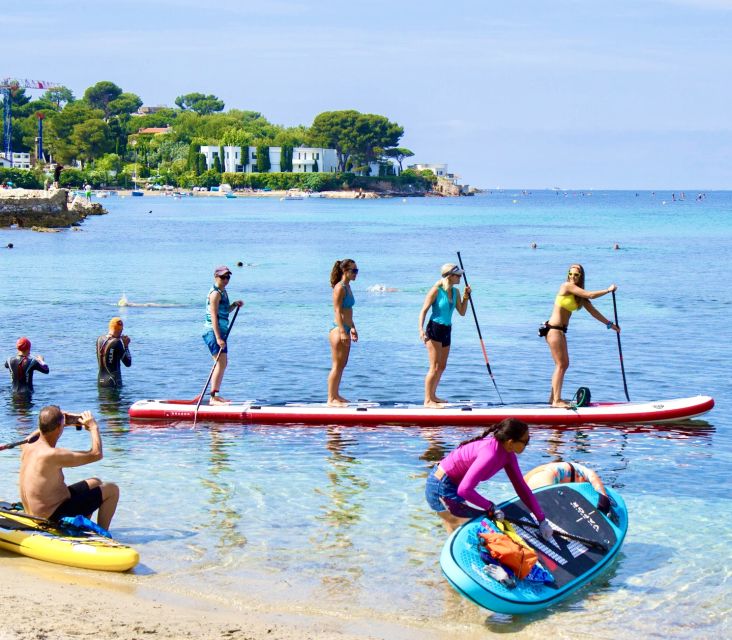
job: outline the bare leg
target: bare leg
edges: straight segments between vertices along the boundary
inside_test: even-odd
[[[85,480],[90,488],[100,487],[102,492],[102,502],[97,514],[97,523],[105,529],[109,530],[112,519],[115,513],[119,498],[119,487],[114,483],[107,483],[103,482],[98,478],[90,478]]]
[[[552,378],[552,388],[550,398],[550,404],[555,407],[568,407],[569,403],[562,399],[561,395],[564,377],[569,365],[569,360],[566,337],[563,332],[556,330],[550,330],[546,337],[555,366]]]
[[[212,392],[218,393],[221,386],[224,375],[228,362],[227,353],[221,353],[221,354],[216,363],[212,377],[211,385]],[[210,404],[223,404],[229,402],[217,395],[211,397]]]
[[[438,512],[438,514],[442,520],[446,530],[448,534],[450,534],[463,524],[471,520],[468,518],[463,518],[455,516],[448,511],[444,511],[442,512]]]
[[[439,408],[444,401],[436,397],[436,389],[446,365],[447,357],[449,353],[449,347],[443,347],[441,343],[433,340],[428,340],[426,343],[429,359],[429,369],[425,378],[424,389],[425,390],[424,403],[425,407]]]
[[[350,352],[350,340],[345,343],[340,340],[340,332],[336,329],[332,329],[329,334],[329,339],[331,348],[332,362],[332,366],[328,378],[328,406],[343,406],[348,403],[348,400],[342,397],[339,392],[339,388],[343,372],[347,363]]]

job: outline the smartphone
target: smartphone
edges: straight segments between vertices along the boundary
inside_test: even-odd
[[[77,430],[81,430],[83,426],[81,423],[81,415],[73,413],[63,412],[65,424],[67,426],[75,426]]]

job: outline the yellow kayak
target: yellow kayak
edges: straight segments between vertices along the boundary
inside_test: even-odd
[[[139,563],[139,553],[130,547],[100,535],[79,529],[67,528],[53,522],[10,509],[0,508],[0,548],[36,559],[74,567],[107,571],[127,571]]]

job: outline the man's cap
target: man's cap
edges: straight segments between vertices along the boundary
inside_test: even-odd
[[[221,265],[216,268],[214,272],[214,276],[220,276],[232,273],[230,269],[226,266],[225,265]]]
[[[31,344],[30,340],[26,337],[22,337],[17,340],[16,344],[16,348],[20,351],[26,351],[31,349]]]

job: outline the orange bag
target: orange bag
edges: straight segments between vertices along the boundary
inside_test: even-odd
[[[524,579],[529,573],[538,560],[536,553],[531,549],[523,546],[515,542],[507,535],[500,533],[481,533],[478,534],[481,544],[492,557],[506,567],[512,570],[519,579]]]

